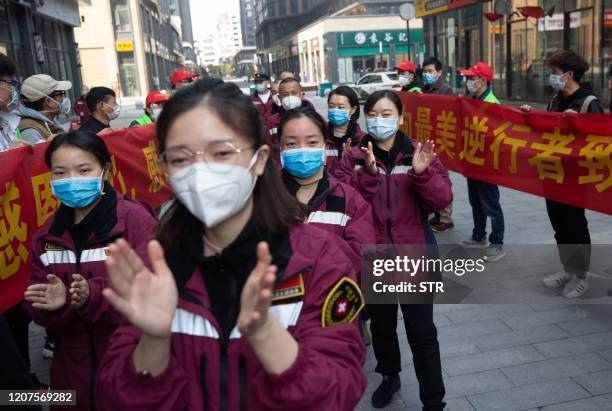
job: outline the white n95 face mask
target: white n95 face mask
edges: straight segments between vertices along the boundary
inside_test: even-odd
[[[257,181],[257,177],[251,174],[251,170],[257,159],[259,149],[253,156],[248,166],[196,162],[184,169],[170,176],[169,181],[177,198],[190,212],[204,223],[206,227],[212,228],[239,212],[249,199]]]

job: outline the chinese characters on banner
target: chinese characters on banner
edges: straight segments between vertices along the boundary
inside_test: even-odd
[[[465,98],[419,94],[400,93],[405,110],[403,129],[408,135],[420,141],[434,140],[437,154],[447,168],[472,178],[612,215],[612,117],[608,114],[574,114],[566,115],[538,111],[523,113],[516,109]]]
[[[23,148],[0,153],[0,203],[0,313],[21,300],[29,271],[29,256],[32,236],[59,207],[59,203],[52,194],[49,184],[51,174],[44,163],[44,153],[48,144],[38,144],[33,149]],[[112,186],[120,193],[129,197],[146,203],[153,208],[157,208],[171,196],[167,181],[159,168],[154,125],[125,129],[102,135],[107,144],[112,155],[112,168],[109,179]]]

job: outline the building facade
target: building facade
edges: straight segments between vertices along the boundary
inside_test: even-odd
[[[242,40],[242,47],[253,47],[256,45],[255,40],[255,25],[254,4],[254,0],[240,0],[240,20]]]
[[[233,59],[236,54],[242,47],[242,35],[239,15],[231,13],[220,13],[217,19],[217,32],[215,38],[219,46],[219,51],[220,63],[229,64],[233,62]]]
[[[408,56],[408,35],[406,31],[406,22],[399,17],[399,8],[406,0],[327,0],[319,1],[295,0],[255,0],[256,41],[261,70],[273,74],[287,68],[300,74],[304,83],[339,82],[352,82],[366,71],[382,67],[388,68]],[[412,20],[411,26],[415,31],[410,38],[412,57],[418,59],[423,50],[422,45],[423,38],[420,21]]]
[[[79,70],[79,57],[75,43],[74,28],[80,25],[79,6],[88,5],[87,1],[68,0],[24,1],[0,0],[0,51],[13,59],[18,67],[18,74],[23,80],[30,75],[44,73],[60,80],[70,80],[73,84],[72,96],[74,97],[74,90],[80,90],[81,76]]]
[[[91,4],[82,6],[80,10],[82,25],[75,32],[81,56],[84,83],[89,86],[105,86],[113,88],[119,97],[130,99],[143,97],[151,90],[171,88],[170,75],[177,68],[189,66],[189,57],[185,53],[192,53],[192,62],[196,59],[193,49],[190,16],[184,18],[180,16],[188,13],[181,11],[180,3],[175,0],[92,0]],[[183,33],[192,41],[185,41]],[[185,47],[186,42],[192,47]]]
[[[425,35],[426,53],[436,56],[444,62],[449,78],[458,90],[463,87],[462,80],[456,73],[457,69],[470,66],[480,60],[485,61],[493,67],[495,72],[494,87],[497,95],[509,99],[529,101],[547,101],[553,92],[547,81],[549,72],[545,63],[547,58],[557,51],[567,49],[579,52],[592,66],[583,79],[591,83],[597,95],[606,102],[609,97],[607,86],[607,73],[612,63],[612,0],[508,0],[504,2],[465,0],[416,0],[417,15],[423,18]],[[526,6],[539,7],[547,15],[542,18],[525,16],[519,9]],[[501,18],[493,22],[487,19],[487,13],[501,13]]]

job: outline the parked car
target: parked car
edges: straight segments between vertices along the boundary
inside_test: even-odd
[[[370,95],[376,91],[383,90],[401,91],[401,86],[399,82],[398,74],[395,72],[377,72],[373,73],[369,73],[360,78],[355,84],[348,85],[355,90],[361,100],[366,100]]]

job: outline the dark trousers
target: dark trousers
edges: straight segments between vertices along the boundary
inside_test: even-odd
[[[420,398],[425,410],[441,410],[446,405],[443,401],[445,390],[442,375],[440,353],[437,337],[437,330],[433,321],[433,304],[416,305],[406,304],[401,304],[405,328],[409,344],[412,352],[415,371],[419,384]],[[377,363],[375,371],[383,375],[389,375],[398,374],[401,370],[401,357],[397,331],[397,304],[377,305],[373,304],[366,306],[371,319],[371,330],[373,347]]]
[[[472,210],[474,227],[472,236],[473,240],[480,241],[486,239],[486,225],[487,217],[491,218],[491,225],[492,231],[489,237],[490,244],[501,245],[503,244],[505,226],[503,212],[500,203],[500,193],[497,185],[491,184],[469,178],[467,179],[469,200]]]
[[[561,261],[566,271],[574,274],[579,278],[586,278],[586,273],[589,269],[591,252],[591,242],[588,227],[588,223],[585,216],[585,209],[547,199],[546,203],[548,215],[554,231]]]
[[[23,360],[29,370],[31,364],[29,350],[29,324],[31,320],[27,314],[22,309],[22,303],[20,302],[5,312],[4,315],[7,325],[19,350]]]

